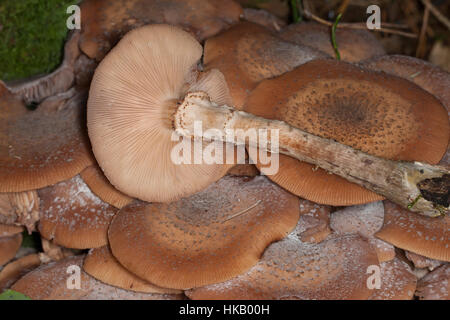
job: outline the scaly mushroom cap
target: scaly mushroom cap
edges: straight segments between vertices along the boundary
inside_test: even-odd
[[[101,170],[98,165],[94,165],[87,168],[80,173],[80,175],[83,180],[88,186],[91,191],[106,203],[110,204],[119,209],[125,206],[133,201],[133,199],[114,188],[109,182]]]
[[[12,259],[13,259],[20,247],[22,242],[22,234],[18,233],[20,234],[11,235],[13,236],[0,237],[0,266],[4,265],[5,264]]]
[[[67,258],[63,260],[42,265],[24,276],[11,287],[12,290],[22,293],[34,300],[164,300],[183,299],[182,295],[169,295],[145,293],[139,293],[118,288],[102,283],[81,270],[84,257],[85,256],[81,255]],[[77,266],[80,273],[80,289],[73,288],[67,284],[75,285],[75,283],[70,281],[70,277],[75,275]]]
[[[197,40],[201,41],[218,33],[232,24],[238,22],[242,11],[241,6],[232,0],[163,0],[117,0],[113,1],[105,0],[84,0],[81,5],[81,28],[82,32],[80,44],[80,49],[91,58],[101,60],[104,56],[126,32],[146,24],[160,24],[165,23],[178,26],[193,33]]]
[[[278,242],[271,244],[266,250],[259,263],[247,272],[228,281],[194,289],[185,292],[188,297],[195,300],[200,299],[244,300],[265,299],[299,299],[303,300],[318,299],[334,300],[341,299],[367,299],[371,293],[366,284],[367,276],[366,271],[369,266],[378,264],[376,255],[366,240],[357,235],[347,235],[336,237],[331,237],[318,244],[303,243],[292,232],[289,237]]]
[[[34,111],[27,110],[24,105],[4,104],[0,102],[0,154],[0,192],[18,192],[37,189],[71,178],[93,162],[85,126],[84,109],[85,104],[81,103],[71,107],[64,107],[60,110],[52,110],[41,105]]]
[[[407,263],[397,258],[387,262],[380,263],[380,274],[381,288],[379,289],[374,288],[373,293],[369,298],[369,300],[412,300],[416,289],[417,280],[416,276],[412,273],[411,269]]]
[[[0,272],[0,293],[4,289],[8,288],[21,277],[41,264],[41,260],[38,254],[31,254],[18,259],[6,265]]]
[[[378,71],[383,71],[406,79],[415,83],[438,98],[447,109],[450,118],[450,73],[426,61],[409,56],[395,55],[387,55],[369,59],[360,63],[365,67]],[[450,165],[450,146],[447,150],[446,156],[441,160],[440,164],[445,165]]]
[[[385,200],[384,204],[385,208],[385,218],[383,227],[375,236],[397,247],[434,259],[445,261],[450,261],[450,217],[446,216],[431,218],[416,214],[391,202]]]
[[[327,55],[305,46],[299,46],[292,43],[284,41],[276,36],[273,32],[259,25],[248,22],[241,22],[228,30],[215,37],[208,39],[205,44],[204,60],[205,70],[214,69],[220,70],[224,75],[230,90],[233,101],[234,108],[241,110],[247,97],[250,92],[261,80],[283,74],[304,63],[314,59],[327,57]]]
[[[386,53],[381,43],[376,38],[376,37],[367,30],[359,30],[344,28],[336,28],[336,40],[342,61],[357,62],[375,56],[382,55]],[[315,22],[302,22],[304,23],[292,24],[280,31],[280,37],[286,40],[302,45],[306,45],[326,53],[331,56],[335,56],[335,52],[331,40],[331,28]]]
[[[422,300],[450,300],[450,264],[446,264],[431,272],[421,279],[419,281],[417,287],[416,295]]]
[[[89,134],[96,159],[110,182],[119,190],[130,196],[144,200],[162,202],[175,200],[202,190],[211,183],[221,178],[232,165],[226,164],[208,164],[204,161],[200,164],[175,164],[171,156],[175,146],[182,144],[185,149],[190,148],[194,154],[199,152],[191,140],[186,139],[171,141],[174,132],[171,119],[176,107],[176,101],[184,96],[187,91],[205,91],[217,104],[230,104],[231,100],[229,96],[227,86],[220,72],[213,70],[198,77],[196,66],[202,54],[202,47],[191,35],[177,28],[166,25],[150,25],[129,32],[105,58],[96,70],[91,86],[88,103],[88,124]],[[218,147],[225,146],[216,141]],[[195,158],[193,154],[192,163]]]
[[[261,176],[253,178],[226,176],[203,191],[194,195],[176,202],[161,204],[135,203],[121,209],[112,222],[108,233],[112,253],[124,267],[144,279],[161,287],[185,289],[227,280],[247,270],[257,263],[263,251],[270,243],[286,236],[295,226],[299,218],[298,198],[285,191]]]
[[[83,264],[83,270],[98,280],[104,283],[127,290],[138,292],[153,293],[164,293],[168,294],[183,293],[180,290],[161,288],[154,285],[141,279],[124,268],[113,256],[108,246],[104,246],[96,249],[91,249],[89,253],[86,257]]]
[[[246,103],[244,110],[250,113],[270,119],[282,120],[293,126],[314,134],[340,142],[373,155],[396,160],[417,161],[435,164],[441,159],[447,147],[449,136],[449,123],[445,109],[439,101],[433,96],[409,81],[382,73],[366,70],[348,63],[331,60],[314,60],[276,78],[262,81],[251,93]],[[293,193],[312,201],[336,206],[368,203],[373,201],[380,200],[381,196],[337,176],[329,174],[321,169],[315,170],[313,166],[280,154],[278,173],[268,177]],[[251,158],[255,151],[250,147],[249,154]],[[264,167],[257,163],[258,168],[264,173]]]
[[[89,188],[84,182],[79,175],[71,179],[43,189],[39,190],[39,194],[41,199],[41,218],[39,224],[39,231],[44,238],[51,240],[56,244],[69,248],[83,249],[103,246],[107,244],[107,232],[110,222],[117,211],[117,209],[109,205],[93,194]]]

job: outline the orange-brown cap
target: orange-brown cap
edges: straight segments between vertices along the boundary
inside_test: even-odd
[[[19,192],[41,188],[72,177],[78,173],[93,162],[85,125],[84,110],[86,104],[80,103],[70,108],[66,106],[60,110],[50,110],[40,104],[35,111],[27,110],[24,105],[18,106],[11,104],[4,105],[0,103],[0,114],[5,113],[9,115],[5,118],[0,115],[0,192]],[[17,108],[21,111],[11,111],[10,108]]]
[[[409,251],[405,251],[405,255],[408,260],[412,262],[415,268],[424,269],[422,268],[427,268],[431,271],[435,269],[445,263],[445,262],[433,259],[428,258],[414,253]]]
[[[389,261],[393,260],[396,256],[396,251],[395,247],[391,244],[379,239],[374,237],[369,237],[369,242],[373,247],[377,253],[378,259],[380,263]]]
[[[69,257],[63,260],[42,265],[28,273],[13,285],[10,289],[24,294],[34,300],[164,300],[183,299],[183,295],[169,295],[146,293],[139,293],[114,287],[103,283],[90,276],[81,269],[84,257],[84,255]],[[76,278],[78,274],[80,276],[79,289],[76,287],[77,283]]]
[[[385,211],[385,217],[384,224],[381,230],[375,234],[377,237],[395,246],[433,259],[445,261],[450,261],[450,216],[444,216],[435,218],[427,217],[413,213],[389,201],[384,201]]]
[[[31,254],[20,258],[4,266],[4,267],[0,272],[0,292],[4,289],[8,288],[21,277],[41,264],[41,260],[38,254]]]
[[[89,167],[88,167],[81,172],[80,175],[83,180],[88,186],[91,191],[106,203],[110,204],[119,209],[132,202],[133,198],[130,197],[119,191],[112,186],[102,172],[98,165],[94,165]]]
[[[110,222],[117,211],[117,209],[109,205],[93,194],[89,188],[84,182],[79,175],[71,179],[43,189],[39,190],[39,194],[41,199],[41,218],[39,224],[39,231],[44,238],[51,240],[56,244],[69,248],[83,249],[99,247],[107,244],[107,232]]]
[[[279,75],[291,70],[297,66],[314,59],[327,57],[328,56],[309,47],[301,46],[280,39],[276,34],[260,25],[249,22],[241,22],[215,37],[209,38],[205,43],[204,62],[205,70],[218,69],[223,73],[228,84],[233,101],[233,108],[242,109],[246,99],[250,92],[261,80]]]
[[[13,259],[20,247],[22,242],[22,235],[23,234],[19,233],[14,235],[4,237],[0,237],[0,266],[4,265],[6,263],[12,259]]]
[[[418,281],[416,295],[422,300],[450,300],[450,264],[446,264],[431,272],[422,278]]]
[[[295,226],[299,218],[298,198],[280,188],[262,176],[251,178],[226,176],[203,191],[194,195],[175,202],[161,204],[135,203],[121,209],[112,222],[108,232],[111,249],[113,254],[123,266],[143,279],[162,287],[184,289],[224,281],[244,272],[257,263],[263,251],[270,243],[286,236]]]
[[[372,295],[369,298],[369,300],[412,300],[416,289],[417,279],[416,277],[407,263],[398,258],[391,260],[391,261],[380,263],[380,282],[381,287],[378,289],[374,287]]]
[[[86,257],[83,264],[83,270],[93,277],[102,282],[107,284],[127,290],[138,292],[153,293],[162,293],[169,294],[182,293],[181,290],[161,288],[141,279],[123,267],[113,256],[108,246],[104,246],[96,249],[91,249],[89,253]]]
[[[300,199],[300,218],[296,229],[297,235],[300,240],[304,242],[318,243],[324,240],[331,234],[330,223],[330,217],[331,207],[324,205],[317,204],[304,199]]]
[[[81,26],[82,34],[80,44],[80,49],[91,58],[101,60],[104,56],[126,32],[146,24],[160,24],[165,23],[178,26],[193,33],[200,42],[237,22],[242,12],[241,6],[232,0],[166,0],[162,1],[156,0],[88,0],[81,3]]]
[[[342,61],[357,62],[371,57],[385,54],[385,51],[381,43],[367,30],[359,30],[344,28],[336,28],[336,40]],[[301,22],[303,23],[292,24],[283,29],[280,33],[280,37],[286,40],[302,45],[306,45],[326,53],[331,56],[335,56],[335,52],[331,40],[331,28],[315,22]]]
[[[321,300],[354,299],[367,299],[372,292],[367,286],[367,268],[378,263],[376,255],[367,241],[358,235],[349,235],[333,236],[318,244],[312,244],[301,242],[292,232],[289,237],[271,245],[267,248],[259,263],[252,268],[246,273],[224,282],[194,289],[185,292],[188,297],[195,300],[202,299],[235,299],[239,300],[268,299],[299,299],[304,300],[317,299]]]
[[[196,69],[202,54],[202,47],[192,36],[178,28],[167,25],[149,25],[134,30],[128,33],[102,61],[96,71],[91,85],[88,103],[88,124],[89,134],[95,156],[106,177],[117,189],[128,195],[142,200],[163,202],[175,200],[202,190],[212,182],[221,178],[231,166],[227,164],[207,164],[207,161],[197,161],[198,156],[203,156],[203,151],[193,147],[193,141],[186,139],[179,140],[175,134],[171,118],[175,110],[177,100],[183,97],[189,90],[204,91],[219,105],[232,103],[222,74],[215,69],[198,77]],[[182,146],[183,153],[192,152],[190,161],[176,162],[172,156]],[[224,144],[216,142],[218,147]]]
[[[4,224],[0,224],[0,237],[7,237],[12,236],[16,234],[20,233],[23,231],[23,227],[22,226],[10,225]]]
[[[360,63],[365,67],[370,68],[374,70],[381,71],[404,78],[415,83],[438,98],[447,109],[450,118],[450,73],[433,64],[423,60],[408,56],[396,55],[384,55],[386,56],[375,57],[362,62]],[[450,165],[450,145],[445,157],[441,160],[440,164],[445,165]]]
[[[397,77],[365,69],[342,61],[326,60],[314,60],[278,77],[262,81],[251,93],[244,108],[247,112],[270,119],[282,120],[293,126],[314,134],[337,141],[374,155],[395,160],[419,161],[435,164],[439,162],[446,150],[450,132],[447,113],[444,107],[436,98],[413,83]],[[336,206],[368,203],[382,198],[378,195],[323,170],[284,155],[280,155],[278,172],[268,177],[295,194],[312,201]],[[264,168],[253,158],[259,169],[264,173]],[[250,149],[250,158],[255,151]]]

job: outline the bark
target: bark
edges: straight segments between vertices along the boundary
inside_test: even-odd
[[[443,167],[416,162],[408,162],[394,161],[376,157],[331,140],[322,138],[293,127],[282,121],[269,120],[225,106],[218,106],[211,102],[207,94],[200,92],[188,94],[178,108],[173,119],[174,127],[178,133],[184,136],[198,138],[212,138],[208,136],[195,136],[194,125],[195,121],[201,121],[203,132],[209,129],[217,129],[222,133],[214,138],[222,141],[236,144],[245,142],[248,146],[258,147],[258,139],[245,134],[246,129],[279,129],[279,149],[270,145],[270,134],[264,139],[260,140],[260,148],[265,145],[267,151],[278,152],[315,165],[375,192],[404,207],[427,216],[438,216],[449,212],[448,193],[450,177],[450,171]],[[227,130],[234,130],[235,136],[226,135]]]

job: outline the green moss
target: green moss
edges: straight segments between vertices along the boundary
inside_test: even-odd
[[[5,80],[10,80],[28,77],[33,75],[49,73],[56,68],[60,64],[62,57],[64,40],[68,31],[66,27],[66,21],[69,16],[66,12],[67,7],[72,4],[78,4],[76,0],[5,0],[0,2],[0,79]]]

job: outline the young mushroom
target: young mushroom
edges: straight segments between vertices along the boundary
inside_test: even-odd
[[[202,48],[192,36],[176,27],[165,25],[148,25],[129,32],[105,58],[96,70],[91,86],[88,103],[88,127],[94,153],[106,176],[115,187],[128,195],[149,201],[162,201],[173,200],[200,190],[221,176],[225,165],[176,165],[169,157],[174,142],[169,140],[174,132],[188,138],[212,138],[212,130],[215,141],[236,144],[245,143],[249,146],[282,153],[303,161],[311,163],[371,190],[424,215],[435,216],[448,211],[448,201],[442,200],[438,189],[450,179],[449,170],[419,162],[406,162],[394,161],[373,156],[343,144],[311,134],[281,121],[264,119],[245,112],[235,110],[228,104],[221,103],[211,92],[220,93],[223,98],[228,87],[221,74],[214,70],[199,79],[196,71],[198,62],[202,54]],[[448,143],[449,125],[445,109],[436,98],[404,80],[360,70],[349,75],[360,79],[354,86],[361,88],[370,85],[372,80],[379,84],[373,88],[381,100],[384,93],[418,111],[417,115],[398,108],[398,112],[412,120],[422,117],[428,119],[428,128],[422,125],[414,130],[410,127],[408,132],[419,132],[423,139],[420,143],[422,151],[414,153],[430,162],[438,162],[444,153]],[[340,72],[347,77],[347,65],[325,60],[309,63],[323,70],[333,67],[334,84]],[[279,129],[279,148],[269,143],[270,136],[249,137],[245,130],[249,129],[269,131]],[[300,72],[293,71],[271,80],[263,80],[259,88],[298,77]],[[286,95],[290,89],[294,92],[295,82],[287,81]],[[415,101],[421,101],[427,105],[427,110],[419,108]],[[204,130],[193,130],[200,120]],[[403,90],[385,84],[398,84]],[[234,131],[235,135],[229,135],[224,132]],[[413,147],[419,149],[416,140]],[[205,77],[215,81],[205,81]],[[185,48],[181,53],[179,47]]]

